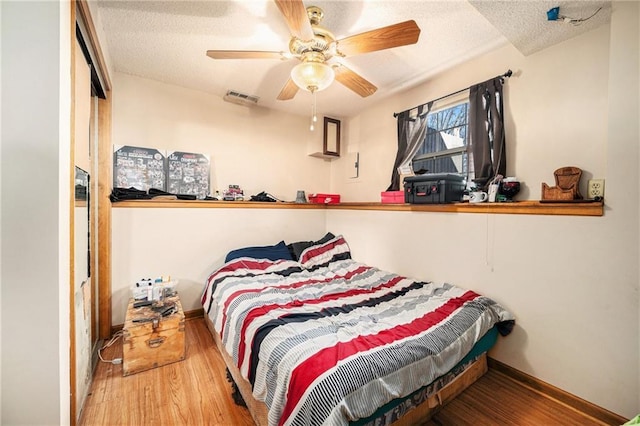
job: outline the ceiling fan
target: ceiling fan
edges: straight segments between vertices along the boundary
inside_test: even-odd
[[[334,79],[362,97],[370,96],[378,89],[375,85],[333,58],[349,56],[413,44],[418,41],[420,30],[415,21],[411,20],[376,29],[336,40],[331,32],[320,26],[324,13],[319,7],[311,6],[306,8],[301,0],[274,0],[285,19],[291,33],[289,52],[267,51],[208,50],[207,55],[214,59],[281,59],[298,58],[301,62],[292,69],[290,77],[278,95],[277,100],[288,100],[293,98],[300,88],[313,93],[324,89],[332,83]]]

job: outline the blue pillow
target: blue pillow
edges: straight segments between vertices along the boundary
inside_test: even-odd
[[[279,259],[288,260],[293,260],[289,251],[283,240],[277,244],[272,246],[261,246],[249,247],[233,250],[228,253],[225,259],[225,263],[237,258],[244,257],[249,257],[258,259],[281,260]]]

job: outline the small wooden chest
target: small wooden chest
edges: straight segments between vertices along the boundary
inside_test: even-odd
[[[172,314],[163,316],[150,306],[133,308],[134,299],[130,299],[125,319],[123,341],[123,375],[125,376],[171,363],[183,360],[185,356],[185,319],[182,307],[178,297],[174,296],[165,300],[165,305],[175,303],[176,310]]]

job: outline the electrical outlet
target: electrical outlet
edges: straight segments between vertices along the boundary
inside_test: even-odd
[[[592,199],[596,197],[600,197],[604,198],[604,187],[605,183],[604,179],[590,179],[588,182],[588,198]]]

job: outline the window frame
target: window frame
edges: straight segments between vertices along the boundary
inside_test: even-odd
[[[416,154],[411,160],[412,170],[414,162],[422,160],[438,159],[443,158],[449,158],[453,159],[456,155],[462,155],[467,154],[467,172],[454,172],[465,177],[468,182],[472,181],[474,175],[472,153],[468,135],[469,127],[469,109],[470,105],[469,98],[469,88],[460,92],[437,101],[435,101],[428,115],[431,115],[459,105],[467,104],[466,121],[464,125],[466,128],[466,144],[461,147],[451,148],[428,153]],[[415,117],[418,109],[411,111],[411,116]],[[428,136],[428,134],[425,134],[425,141]]]

